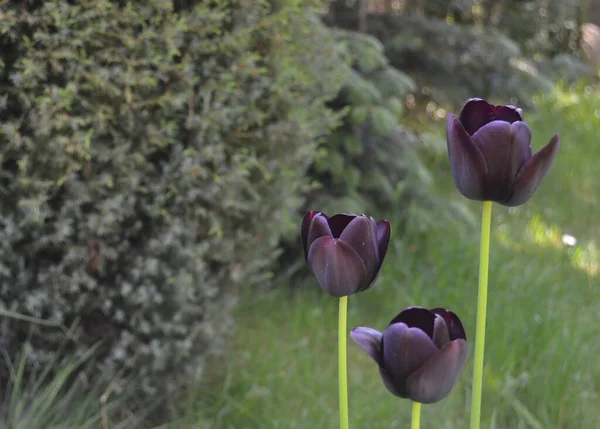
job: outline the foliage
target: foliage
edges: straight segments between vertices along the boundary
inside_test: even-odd
[[[138,427],[135,415],[130,414],[119,424],[117,413],[123,410],[123,397],[116,401],[106,394],[108,390],[99,385],[89,386],[83,377],[77,377],[77,372],[88,363],[96,348],[92,348],[85,356],[53,360],[33,374],[25,375],[28,350],[26,345],[14,363],[4,355],[3,359],[10,374],[4,391],[0,392],[0,397],[4,398],[0,403],[0,429],[88,429],[109,426],[113,429]]]
[[[483,32],[491,28],[503,34],[523,48],[526,55],[552,57],[559,54],[572,54],[577,52],[579,48],[580,27],[585,16],[585,3],[576,0],[427,0],[405,2],[403,13],[409,15],[420,15],[463,25],[477,25]],[[368,3],[390,3],[395,0],[364,0]]]
[[[431,189],[432,175],[424,161],[440,160],[440,154],[446,157],[445,139],[434,133],[417,134],[400,122],[406,108],[406,95],[417,90],[411,77],[391,66],[380,41],[370,35],[350,30],[334,28],[333,33],[338,43],[339,54],[337,67],[343,70],[343,85],[336,98],[329,103],[329,107],[343,114],[342,124],[320,145],[321,153],[310,170],[310,176],[320,185],[307,194],[307,209],[317,209],[329,213],[340,212],[367,213],[378,218],[394,216],[394,234],[401,234],[404,222],[409,220],[409,214],[421,213],[421,228],[428,229],[434,212],[437,217],[465,219],[462,205],[449,205]],[[285,276],[293,276],[298,273],[305,274],[304,259],[300,260],[296,229],[291,239],[286,242],[286,251],[280,261]]]
[[[533,94],[550,90],[557,79],[568,79],[569,83],[594,72],[579,59],[582,40],[580,27],[584,19],[584,7],[575,0],[529,0],[516,2],[483,0],[422,0],[399,2],[392,0],[364,0],[353,2],[335,0],[325,20],[332,26],[355,30],[362,26],[363,30],[377,37],[383,44],[391,65],[412,77],[420,90],[410,93],[415,99],[416,112],[436,119],[432,112],[437,106],[457,108],[466,99],[474,96],[500,100],[530,107]],[[434,109],[427,109],[429,103],[434,103]]]
[[[404,109],[404,96],[415,89],[415,84],[408,76],[396,70],[389,65],[381,43],[371,36],[347,30],[335,29],[334,33],[341,46],[343,57],[349,58],[350,66],[343,88],[330,106],[345,113],[343,124],[329,138],[323,146],[325,156],[319,158],[314,167],[315,176],[324,186],[311,195],[313,203],[324,210],[330,209],[358,212],[376,208],[378,212],[397,209],[407,185],[406,179],[416,160],[411,156],[419,142],[418,136],[398,123]]]
[[[549,91],[552,87],[552,81],[539,73],[535,65],[523,58],[521,47],[516,43],[496,30],[490,29],[482,32],[475,27],[455,24],[448,24],[445,20],[420,16],[394,16],[377,20],[390,36],[386,43],[386,53],[394,66],[413,76],[422,87],[427,87],[431,97],[439,103],[452,103],[469,98],[475,95],[483,97],[495,97],[505,100],[511,100],[516,104],[527,104],[529,96],[538,91]]]
[[[530,56],[541,55],[550,58],[560,54],[577,54],[579,47],[580,32],[583,18],[582,2],[578,0],[527,0],[518,2],[505,2],[502,12],[492,21],[510,37],[524,47],[525,53]]]
[[[103,342],[93,375],[123,386],[133,376],[141,394],[166,394],[181,383],[200,378],[208,358],[222,354],[232,326],[230,311],[239,287],[266,284],[279,236],[294,223],[290,221],[301,201],[298,195],[309,183],[305,173],[316,154],[316,138],[326,135],[337,120],[324,103],[338,92],[340,77],[329,60],[336,55],[334,41],[315,16],[317,1],[282,2],[272,9],[268,2],[199,1],[183,9],[182,3],[150,0],[141,4],[100,0],[27,2],[2,0],[2,32],[0,154],[0,309],[14,316],[3,319],[1,341],[12,358],[23,343],[32,350],[27,354],[27,371],[49,363],[58,344],[66,340],[64,327],[79,323],[80,329],[70,335],[66,351],[77,356],[99,341]]]

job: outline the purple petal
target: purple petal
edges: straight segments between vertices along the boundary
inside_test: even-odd
[[[466,333],[462,324],[458,316],[454,313],[443,308],[435,308],[430,310],[443,318],[446,324],[450,336],[450,340],[461,339],[467,340]]]
[[[301,229],[301,234],[302,242],[304,250],[305,258],[306,260],[308,253],[308,248],[307,239],[310,226],[313,218],[317,215],[321,213],[317,211],[308,211],[305,215],[302,222]]]
[[[438,314],[435,318],[432,339],[435,345],[440,349],[446,344],[450,341],[450,336],[448,328],[445,321],[443,317]]]
[[[522,109],[517,107],[518,106],[510,105],[504,105],[506,106],[501,106],[499,107],[504,107],[510,109],[514,111],[519,115],[519,119],[515,120],[518,121],[524,121],[523,111]],[[502,119],[502,118],[497,116],[497,119]],[[500,106],[495,106],[498,107]],[[507,121],[510,122],[512,121]]]
[[[365,216],[357,216],[351,221],[343,231],[339,239],[352,247],[361,258],[366,268],[366,279],[365,288],[369,286],[370,282],[374,279],[378,269],[379,262],[374,233],[375,235],[374,220],[372,226],[371,220]]]
[[[390,221],[386,220],[381,220],[376,223],[376,241],[378,250],[379,262],[379,269],[383,262],[386,255],[390,239],[391,233],[391,226]]]
[[[446,128],[447,134],[447,144],[451,167],[455,184],[458,189],[465,197],[475,200],[483,200],[487,170],[486,162],[480,150],[476,145],[455,116],[450,113],[447,118]]]
[[[368,276],[368,283],[363,290],[368,289],[373,284],[377,277],[379,273],[381,266],[381,260],[379,256],[379,252],[377,240],[377,224],[375,220],[371,217],[369,217],[369,221],[375,249],[376,260],[374,269],[369,278]]]
[[[473,98],[467,101],[461,110],[459,117],[460,122],[470,136],[474,135],[476,131],[485,125],[493,121],[498,120],[510,123],[523,120],[522,115],[522,111],[513,106],[495,106],[482,99]]]
[[[503,106],[493,106],[493,112],[494,120],[501,120],[507,122],[512,123],[520,121],[523,121],[522,109],[517,108],[516,106],[510,105],[505,105]]]
[[[449,394],[459,377],[468,355],[468,345],[466,341],[459,339],[448,343],[422,366],[408,377],[406,384],[408,396],[411,400],[422,403],[427,404],[438,402]]]
[[[380,366],[379,368],[381,377],[385,387],[394,395],[401,398],[408,398],[406,390],[405,383],[397,384],[393,377],[384,367]]]
[[[357,217],[356,215],[352,214],[337,214],[328,219],[329,225],[334,238],[339,238],[344,230],[353,219]]]
[[[310,247],[307,261],[310,268],[320,285],[326,292],[335,297],[347,296],[358,292],[364,284],[366,277],[366,269],[362,260],[354,250],[347,243],[329,236],[319,237]]]
[[[374,329],[366,327],[359,327],[352,330],[350,334],[351,338],[380,366],[382,365],[382,344],[383,334],[380,332]]]
[[[426,333],[432,339],[433,337],[435,314],[422,307],[415,306],[413,307],[409,307],[400,312],[390,323],[389,325],[399,323],[403,323],[409,327],[414,328],[418,328]]]
[[[520,205],[526,202],[534,193],[552,164],[555,157],[558,152],[559,146],[559,136],[555,135],[546,146],[532,156],[522,167],[518,174],[514,183],[513,192],[512,196],[501,204],[511,207]]]
[[[431,357],[436,355],[439,350],[428,335],[418,328],[409,328],[401,322],[390,326],[383,331],[383,368],[385,373],[398,393],[403,394],[406,390],[406,381],[409,376],[427,362]]]
[[[325,236],[332,236],[328,223],[327,217],[321,214],[317,214],[313,219],[308,230],[307,237],[307,247],[308,251],[314,242],[319,238]],[[306,258],[308,261],[308,253],[307,251]]]
[[[531,146],[532,134],[530,128],[525,122],[519,121],[511,124],[513,136],[513,157],[512,162],[516,165],[520,165],[519,169],[524,165],[526,161],[530,159],[532,155],[532,150]]]
[[[403,398],[407,397],[405,386],[405,379],[408,376],[401,377],[401,380],[397,381],[394,374],[386,369],[384,365],[384,356],[382,351],[381,357],[380,374],[385,386],[390,392],[396,396]],[[394,326],[394,330],[388,333],[388,345],[390,349],[398,348],[401,340],[407,330],[410,329],[404,324],[400,323]],[[383,350],[386,346],[384,343],[384,339],[382,336],[381,346]]]
[[[520,168],[527,160],[526,156],[530,153],[529,145],[531,136],[529,129],[525,123],[521,122],[512,125],[502,121],[493,121],[480,129],[471,138],[481,151],[485,159],[487,167],[487,177],[485,190],[482,194],[485,200],[504,201],[511,195],[514,181]]]
[[[488,102],[482,99],[475,98],[467,100],[463,107],[459,115],[459,120],[468,134],[471,136],[480,128],[495,119],[494,118],[492,107]]]

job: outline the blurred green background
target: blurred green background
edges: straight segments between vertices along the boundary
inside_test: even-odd
[[[348,325],[382,328],[406,305],[446,306],[460,315],[472,345],[474,341],[480,204],[464,199],[453,186],[443,127],[448,112],[457,112],[468,97],[482,97],[499,104],[519,104],[532,131],[534,151],[559,132],[562,146],[553,166],[531,201],[515,209],[494,205],[482,427],[498,429],[584,429],[600,427],[599,267],[600,101],[598,70],[600,55],[600,1],[373,0],[335,1],[300,0],[48,1],[0,1],[0,383],[0,429],[110,428],[263,429],[337,428],[337,301],[324,294],[305,267],[298,230],[304,211],[357,212],[391,220],[393,236],[383,270],[373,289],[350,298]],[[351,427],[408,428],[411,404],[390,395],[382,384],[375,364],[351,341],[348,346]],[[446,400],[423,408],[422,427],[465,428],[469,418],[471,359],[457,386]]]

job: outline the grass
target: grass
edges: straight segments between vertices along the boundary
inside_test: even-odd
[[[552,169],[530,203],[515,209],[493,206],[492,240],[482,428],[505,429],[586,429],[600,427],[600,364],[600,296],[598,292],[598,267],[600,228],[600,91],[582,87],[575,90],[562,88],[537,100],[538,113],[526,116],[533,129],[534,148],[538,149],[558,131],[563,145]],[[338,426],[336,336],[337,301],[324,295],[313,281],[301,287],[283,287],[266,294],[247,293],[237,311],[237,333],[229,362],[222,365],[224,376],[215,376],[209,390],[201,391],[202,400],[194,409],[195,423],[185,427],[208,429],[295,429],[334,428]],[[419,219],[414,219],[403,236],[396,236],[377,284],[367,292],[350,298],[348,327],[367,326],[381,329],[403,308],[410,305],[445,306],[460,314],[472,345],[474,340],[479,228],[478,223],[431,224],[426,228],[419,227]],[[382,385],[375,363],[351,341],[348,350],[351,428],[409,428],[411,403],[391,396]],[[422,428],[467,428],[472,367],[470,360],[454,392],[438,404],[423,406]],[[446,160],[435,167],[438,185],[452,199],[463,201],[452,187]],[[465,202],[477,220],[480,213],[480,204]],[[563,243],[565,233],[576,238],[576,246]]]
[[[533,130],[535,149],[544,145],[556,131],[561,134],[562,148],[548,176],[530,202],[514,210],[495,205],[493,215],[482,429],[588,429],[600,427],[600,364],[600,296],[598,292],[600,245],[600,90],[581,86],[575,89],[562,88],[537,99],[538,113],[526,115]],[[191,388],[182,403],[175,403],[179,418],[161,429],[299,429],[338,428],[337,361],[337,301],[324,294],[313,279],[303,285],[284,285],[268,293],[245,292],[236,314],[237,331],[228,361],[216,363],[208,385]],[[379,281],[372,289],[349,299],[348,327],[369,326],[382,330],[399,311],[408,305],[445,306],[460,315],[472,345],[474,340],[477,279],[480,204],[464,200],[454,188],[444,149],[440,155],[427,158],[435,176],[431,191],[445,196],[454,209],[445,213],[425,213],[416,209],[402,236],[395,235]],[[98,386],[85,389],[68,382],[87,358],[56,362],[59,368],[51,378],[51,368],[43,369],[37,379],[25,379],[25,356],[10,365],[9,386],[0,386],[5,399],[0,405],[0,429],[138,428],[135,415],[118,416],[126,407],[118,397],[103,406],[99,400],[106,391]],[[383,386],[375,363],[350,340],[348,346],[350,428],[409,428],[412,403],[392,396]],[[421,428],[463,429],[468,427],[472,368],[470,360],[455,390],[439,404],[423,406]],[[447,221],[448,213],[456,213],[456,221]]]
[[[0,398],[0,429],[118,429],[134,427],[136,422],[133,416],[118,415],[124,404],[111,399],[103,400],[106,390],[97,385],[90,385],[77,376],[81,368],[88,364],[97,347],[92,347],[86,355],[79,357],[60,357],[60,352],[56,353],[55,360],[37,371],[26,371],[28,359],[28,348],[24,346],[16,362],[11,362],[6,352],[2,351],[0,358],[6,361],[9,372],[6,385],[1,385]]]

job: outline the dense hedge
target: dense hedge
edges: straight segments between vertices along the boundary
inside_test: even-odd
[[[2,323],[2,343],[11,358],[27,343],[31,369],[47,362],[63,342],[67,351],[80,354],[99,339],[104,343],[96,372],[111,380],[115,374],[136,376],[136,384],[146,394],[165,393],[182,381],[198,379],[209,356],[222,354],[232,323],[229,312],[238,287],[265,284],[279,238],[300,205],[299,191],[309,184],[304,174],[316,155],[316,137],[326,136],[336,119],[324,103],[337,93],[341,79],[332,59],[337,55],[334,40],[311,11],[320,5],[308,0],[280,3],[273,9],[268,1],[120,2],[83,0],[75,2],[53,1],[37,2],[2,1],[0,127],[0,308],[50,322],[43,325],[5,317]],[[61,327],[78,324],[79,329],[67,340]]]

